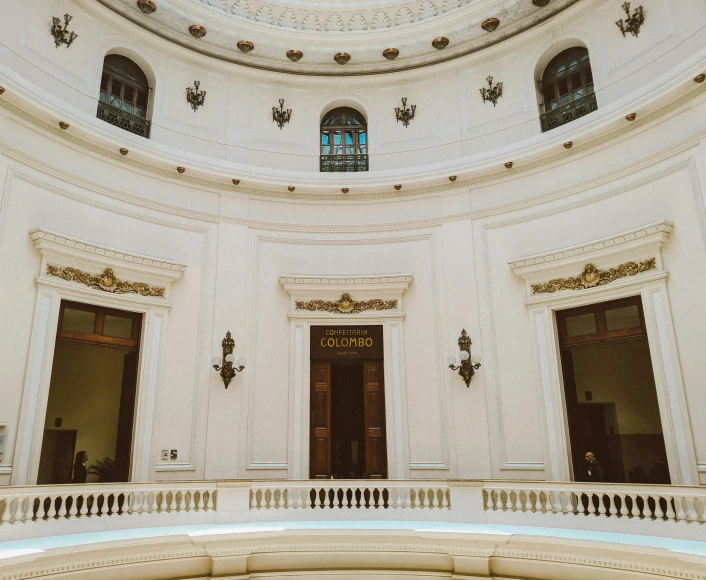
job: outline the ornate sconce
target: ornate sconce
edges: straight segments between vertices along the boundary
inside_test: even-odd
[[[222,342],[223,358],[223,363],[221,367],[222,360],[219,356],[212,359],[213,368],[221,374],[226,390],[232,380],[238,372],[244,371],[246,360],[243,358],[238,359],[236,368],[234,365],[234,357],[233,352],[235,343],[229,330]]]
[[[64,26],[62,27],[60,18],[54,17],[52,18],[53,22],[51,33],[55,41],[55,47],[58,48],[63,44],[67,44],[67,49],[78,36],[75,32],[68,32],[68,25],[72,18],[67,12],[64,16]]]
[[[292,110],[290,109],[284,110],[284,99],[279,99],[279,103],[280,107],[278,111],[273,105],[272,109],[273,121],[276,122],[279,128],[282,129],[284,125],[290,121],[291,117]]]
[[[203,105],[205,100],[206,91],[199,91],[200,81],[194,80],[194,90],[190,87],[186,87],[186,97],[187,101],[191,106],[195,113],[197,108]]]
[[[636,37],[639,35],[640,28],[644,21],[643,6],[638,6],[632,15],[630,13],[630,2],[624,2],[622,7],[625,12],[627,17],[625,23],[622,18],[616,22],[624,37],[629,33]]]
[[[447,360],[450,368],[455,371],[461,376],[468,388],[475,371],[481,367],[481,355],[476,354],[471,357],[470,352],[471,340],[464,328],[458,340],[461,362],[460,366],[455,366],[456,360],[455,356],[449,356]]]
[[[485,79],[488,82],[489,88],[483,88],[479,89],[483,99],[483,102],[489,101],[493,103],[495,107],[498,99],[502,96],[503,90],[503,82],[498,82],[494,87],[492,83],[493,81],[493,76],[489,76]]]
[[[408,127],[410,121],[415,117],[416,105],[412,105],[411,109],[406,106],[407,102],[407,97],[401,99],[402,101],[402,108],[396,107],[395,110],[396,118],[397,122],[402,121],[405,128]]]

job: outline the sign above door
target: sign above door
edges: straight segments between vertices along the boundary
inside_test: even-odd
[[[327,325],[312,325],[310,329],[311,335],[311,360],[318,360],[383,359],[383,334],[382,325],[331,326]]]

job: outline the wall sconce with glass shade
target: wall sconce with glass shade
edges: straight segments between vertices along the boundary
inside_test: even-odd
[[[461,376],[468,387],[470,387],[470,383],[475,371],[481,367],[482,358],[480,354],[476,354],[471,356],[470,352],[471,340],[464,328],[458,340],[460,362],[460,366],[455,366],[456,361],[456,357],[452,355],[448,357],[447,361],[449,368],[455,371]]]
[[[235,343],[229,330],[222,342],[223,358],[217,356],[212,359],[212,364],[214,369],[219,372],[223,380],[226,390],[230,383],[237,373],[244,370],[246,362],[245,358],[239,358],[235,364],[235,359],[233,352]]]

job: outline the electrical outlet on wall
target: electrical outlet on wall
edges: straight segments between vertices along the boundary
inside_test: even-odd
[[[176,460],[177,458],[177,451],[176,449],[172,449],[170,452],[170,459],[172,460]]]
[[[169,459],[169,450],[167,449],[162,449],[161,454],[161,460],[165,461]]]

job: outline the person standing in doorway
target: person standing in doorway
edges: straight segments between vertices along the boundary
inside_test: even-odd
[[[602,467],[596,458],[594,453],[590,451],[585,453],[586,467],[586,474],[587,478],[586,481],[593,482],[603,482],[605,478],[605,475]]]
[[[86,464],[88,460],[88,455],[86,451],[79,451],[76,455],[75,461],[73,469],[73,476],[72,483],[86,483],[87,477],[87,471]]]

